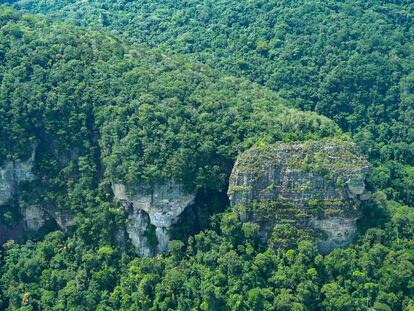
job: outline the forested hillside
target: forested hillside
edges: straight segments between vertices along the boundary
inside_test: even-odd
[[[0,249],[0,310],[384,310],[414,310],[414,134],[413,125],[414,89],[413,4],[409,1],[235,1],[44,1],[2,1],[11,7],[0,4],[0,195],[7,190],[7,167],[33,157],[33,178],[12,187],[12,198],[0,206],[0,241],[11,238]],[[276,225],[267,240],[261,237],[260,223],[242,221],[238,207],[230,206],[227,196],[229,177],[239,155],[248,150],[264,150],[274,143],[297,144],[314,140],[329,147],[353,145],[352,138],[374,167],[363,190],[371,197],[361,204],[356,239],[349,245],[321,255],[316,238],[291,224]],[[167,182],[181,184],[187,192],[195,193],[195,200],[174,225],[167,252],[151,257],[139,257],[125,232],[132,215],[114,196],[113,185],[163,184]],[[326,154],[318,150],[297,169],[329,179],[333,170],[358,169],[353,158],[369,166],[354,153],[342,161],[329,159],[320,165]],[[40,230],[23,230],[29,207],[39,207],[50,215]],[[73,216],[70,226],[61,223],[60,212]],[[303,190],[294,179],[287,187],[298,193]],[[305,202],[320,212],[319,201],[309,200]],[[273,191],[275,185],[269,181],[265,191]],[[236,186],[236,190],[251,191],[251,187]],[[155,240],[152,226],[146,238]],[[329,204],[341,204],[336,196]],[[20,10],[44,15],[31,15]]]
[[[226,77],[204,66],[179,57],[168,57],[160,52],[127,45],[115,38],[98,32],[88,32],[71,26],[42,22],[29,16],[22,17],[3,8],[2,31],[2,124],[11,124],[2,128],[1,141],[2,160],[28,158],[34,145],[44,144],[57,155],[70,151],[80,154],[89,152],[98,144],[109,176],[114,180],[121,179],[130,182],[147,180],[154,181],[170,178],[182,182],[190,187],[207,187],[221,189],[231,170],[231,161],[242,150],[260,141],[264,143],[321,138],[335,135],[340,131],[333,121],[313,113],[305,113],[286,107],[275,93],[242,78]]]
[[[97,29],[104,28],[113,30],[117,34],[122,34],[129,39],[151,47],[159,47],[172,53],[189,54],[192,58],[220,69],[227,74],[245,77],[278,92],[293,105],[302,109],[315,111],[331,118],[344,130],[351,132],[376,167],[374,182],[386,191],[389,197],[413,204],[414,197],[410,189],[414,184],[413,109],[414,17],[412,0],[389,1],[372,0],[322,1],[268,1],[220,1],[151,1],[85,1],[81,4],[75,0],[53,1],[9,1],[14,7]]]

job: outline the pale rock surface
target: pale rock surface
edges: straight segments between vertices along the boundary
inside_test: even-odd
[[[270,235],[274,226],[281,223],[294,224],[298,227],[311,231],[322,231],[325,238],[320,238],[319,245],[322,252],[327,252],[337,247],[343,246],[351,242],[357,232],[356,220],[361,216],[360,203],[370,198],[370,194],[365,187],[365,177],[369,170],[369,164],[358,152],[355,144],[351,142],[331,141],[313,141],[304,143],[281,143],[265,147],[253,148],[239,156],[231,174],[228,193],[231,205],[237,210],[242,221],[250,221],[259,223],[262,230],[261,234],[266,240]],[[257,208],[258,204],[264,204],[271,208]]]
[[[139,256],[145,256],[152,257],[154,254],[154,249],[151,247],[149,239],[146,233],[147,233],[150,225],[148,214],[141,210],[132,207],[132,211],[129,214],[127,228],[126,228],[128,235],[132,242],[132,243],[136,248]]]
[[[35,147],[34,147],[30,158],[25,161],[18,160],[5,162],[0,168],[0,206],[5,204],[16,195],[18,189],[18,185],[23,182],[35,180],[36,176],[32,172],[33,165],[35,157]],[[38,205],[32,205],[20,209],[20,212],[23,217],[22,223],[20,223],[20,231],[29,230],[38,231],[49,219],[54,219],[60,228],[64,231],[75,224],[74,219],[74,215],[69,211],[62,211],[51,209],[45,209]]]
[[[19,183],[26,181],[31,181],[35,179],[35,177],[31,170],[32,170],[33,163],[35,155],[35,149],[33,149],[32,156],[28,160],[24,161],[19,160],[6,162],[0,168],[0,206],[6,203],[12,198],[13,194],[17,191],[17,187]]]
[[[156,246],[155,247],[157,251],[166,253],[169,240],[169,230],[178,220],[183,211],[194,202],[195,194],[185,191],[183,186],[179,184],[168,182],[168,183],[152,185],[139,185],[128,188],[122,184],[113,184],[113,190],[115,198],[122,202],[123,206],[128,209],[129,213],[127,231],[132,242],[140,255],[152,255],[153,252],[148,237],[151,225],[155,227]]]
[[[326,253],[333,249],[340,247],[346,246],[355,236],[357,232],[357,227],[356,223],[359,217],[350,218],[346,217],[328,217],[330,218],[322,219],[312,218],[309,223],[313,227],[322,230],[326,234],[326,238],[319,241],[319,245],[321,252]]]
[[[75,225],[74,215],[69,211],[58,211],[51,209],[45,209],[38,205],[31,205],[27,207],[20,209],[20,212],[23,217],[24,228],[27,230],[31,230],[36,231],[38,230],[49,221],[53,219],[61,230],[66,231],[71,227]]]
[[[26,229],[36,231],[38,230],[46,223],[47,217],[45,213],[41,208],[40,206],[36,205],[32,205],[21,210],[21,213],[23,217],[25,226]]]
[[[68,231],[69,228],[75,225],[75,218],[72,212],[67,210],[47,210],[48,214],[55,220],[60,229],[64,231]]]

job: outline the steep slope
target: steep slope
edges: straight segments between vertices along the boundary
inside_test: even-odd
[[[414,67],[413,30],[414,20],[412,0],[386,1],[375,0],[319,1],[222,0],[216,1],[152,1],[76,1],[72,0],[56,1],[16,1],[7,1],[19,9],[43,14],[89,27],[110,29],[144,45],[161,47],[165,51],[190,55],[190,57],[231,74],[246,77],[278,92],[292,104],[303,109],[316,111],[335,120],[343,130],[352,132],[356,140],[375,167],[373,179],[377,186],[384,188],[389,196],[410,204],[414,204],[414,194],[406,187],[401,187],[402,183],[413,183],[414,154],[413,149],[413,95]]]
[[[228,77],[197,63],[190,63],[184,58],[167,56],[159,52],[128,45],[110,35],[88,31],[65,24],[53,24],[22,15],[1,6],[1,94],[1,124],[8,124],[0,129],[0,147],[2,164],[26,159],[36,145],[36,152],[33,156],[33,174],[37,177],[10,198],[9,207],[15,221],[19,219],[17,206],[28,207],[39,206],[51,215],[59,214],[80,216],[86,211],[92,213],[101,200],[111,202],[110,184],[119,184],[128,189],[143,189],[172,183],[195,196],[198,190],[224,193],[233,162],[238,153],[258,141],[266,142],[314,139],[333,136],[339,133],[338,127],[330,120],[313,113],[305,113],[286,107],[276,94],[262,87],[240,78]],[[174,213],[174,224],[185,206]],[[59,226],[60,218],[53,217]],[[158,243],[167,239],[160,236]]]
[[[260,228],[254,223],[240,222],[236,213],[224,209],[226,184],[237,155],[253,146],[260,148],[283,142],[299,146],[308,139],[317,140],[338,135],[340,131],[333,121],[313,113],[305,113],[287,108],[275,93],[241,78],[229,77],[182,57],[165,55],[157,51],[127,44],[115,36],[37,19],[0,7],[0,166],[3,170],[31,158],[32,147],[36,147],[29,180],[18,182],[9,201],[0,207],[0,222],[21,233],[23,216],[27,229],[36,228],[43,222],[39,217],[45,210],[57,223],[45,224],[35,235],[31,231],[25,244],[9,241],[0,247],[0,310],[327,310],[410,310],[413,305],[414,256],[412,251],[414,220],[413,208],[386,199],[384,192],[375,192],[372,205],[363,211],[368,221],[359,233],[360,238],[349,247],[337,249],[324,256],[319,254],[314,243],[303,232],[282,228],[276,232],[277,242],[288,242],[289,248],[269,247],[258,238]],[[192,197],[181,201],[174,198],[196,191],[194,206],[188,206],[178,218],[177,226],[172,226],[168,254],[139,258],[128,236],[147,239],[159,249],[165,245],[165,232],[163,228]],[[59,220],[67,220],[74,215],[74,226],[65,233],[57,229]],[[120,204],[113,197],[117,187],[125,192],[118,193]],[[160,210],[168,212],[166,218],[159,220]],[[143,226],[149,228],[148,232],[132,231]],[[93,2],[75,1],[80,5]]]

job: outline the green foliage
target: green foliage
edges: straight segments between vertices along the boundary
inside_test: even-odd
[[[306,110],[316,111],[333,119],[343,130],[351,132],[374,165],[380,168],[393,166],[392,173],[400,181],[407,177],[397,166],[414,165],[413,132],[414,71],[413,52],[413,12],[412,1],[344,0],[311,1],[229,0],[208,1],[192,0],[183,2],[146,0],[142,1],[108,0],[82,2],[79,6],[71,0],[51,1],[7,0],[16,8],[27,11],[46,14],[54,18],[98,29],[108,29],[114,33],[126,35],[129,40],[176,54],[180,53],[221,70],[226,74],[245,77],[276,91],[296,107]],[[402,186],[391,177],[386,186],[389,196],[413,205],[412,190]],[[22,34],[15,29],[9,29],[18,37]]]
[[[33,170],[39,179],[19,188],[18,202],[12,201],[1,207],[1,223],[18,223],[18,205],[39,204],[50,210],[71,210],[76,216],[76,225],[71,233],[51,232],[38,241],[8,242],[0,248],[0,310],[401,310],[412,310],[414,305],[414,242],[413,181],[413,47],[412,4],[408,1],[268,1],[152,1],[94,1],[8,0],[3,3],[95,29],[89,30],[23,15],[0,5],[0,163],[27,158],[36,145],[36,158]],[[377,189],[364,230],[352,245],[323,256],[318,254],[314,243],[305,232],[290,224],[276,225],[267,245],[261,238],[259,224],[240,221],[238,214],[223,209],[227,201],[212,193],[224,193],[235,156],[251,146],[265,147],[276,142],[315,140],[339,136],[341,129],[350,133],[375,166],[370,181]],[[117,230],[125,224],[125,212],[112,202],[111,181],[120,181],[131,184],[160,182],[171,179],[204,193],[200,211],[189,211],[190,215],[173,234],[168,255],[137,259],[130,244],[117,237]],[[265,217],[275,217],[274,210],[268,206],[254,206]],[[208,217],[215,212],[210,226]],[[148,237],[154,241],[152,230]]]
[[[33,144],[39,145],[39,151],[52,153],[39,168],[43,174],[47,170],[58,170],[70,160],[75,160],[62,171],[68,180],[75,170],[97,170],[95,159],[101,155],[106,174],[112,180],[132,184],[140,182],[151,183],[172,179],[186,185],[189,189],[206,188],[221,190],[226,183],[235,157],[240,151],[259,141],[302,140],[336,135],[340,131],[332,121],[314,114],[306,114],[286,107],[275,93],[240,78],[222,76],[205,66],[191,63],[181,57],[168,57],[156,51],[128,46],[111,36],[86,31],[67,25],[58,26],[28,18],[3,8],[2,28],[19,27],[23,32],[17,37],[7,31],[4,36],[2,76],[3,81],[2,108],[12,126],[3,128],[0,143],[3,153],[2,159],[22,158]],[[56,171],[50,174],[56,176]]]
[[[395,206],[395,210],[391,208],[391,220],[385,229],[369,229],[352,248],[338,249],[323,257],[317,253],[316,246],[302,235],[293,238],[294,244],[288,249],[264,247],[256,241],[251,228],[242,225],[232,213],[223,214],[218,231],[207,230],[190,238],[187,245],[180,241],[170,241],[170,256],[149,258],[133,258],[125,254],[121,255],[108,245],[98,247],[85,245],[82,241],[74,237],[66,237],[60,232],[51,233],[41,242],[34,244],[29,242],[24,245],[9,243],[4,246],[0,282],[3,297],[3,309],[30,307],[36,309],[118,310],[139,309],[166,310],[170,309],[241,310],[363,310],[370,308],[397,310],[409,310],[413,293],[414,257],[412,251],[412,233],[406,230],[413,227],[413,212],[402,206]],[[290,235],[292,228],[278,228],[278,237]]]

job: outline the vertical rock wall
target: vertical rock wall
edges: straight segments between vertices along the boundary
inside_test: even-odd
[[[0,169],[0,206],[6,203],[10,200],[17,190],[18,184],[25,181],[32,181],[35,177],[32,172],[32,168],[35,154],[35,150],[33,148],[32,156],[28,160],[24,161],[19,160],[6,162]]]
[[[195,193],[187,193],[182,185],[170,182],[168,183],[151,185],[139,185],[127,188],[124,184],[113,184],[113,190],[115,198],[120,201],[129,212],[127,230],[128,234],[132,242],[137,249],[138,254],[143,255],[151,255],[157,252],[166,252],[169,240],[169,229],[177,222],[179,217],[187,207],[194,203]]]
[[[326,252],[336,247],[344,246],[352,240],[357,231],[356,222],[360,215],[360,202],[369,199],[370,195],[365,186],[365,177],[369,170],[369,164],[358,152],[354,143],[347,141],[312,141],[305,143],[281,143],[261,148],[254,148],[239,156],[231,174],[228,193],[231,204],[239,213],[242,221],[251,221],[259,223],[262,229],[262,234],[267,240],[274,226],[282,223],[293,224],[301,228],[323,233],[319,241],[321,251]]]

